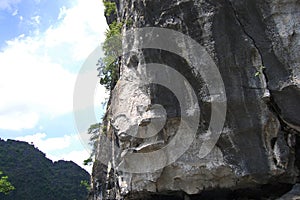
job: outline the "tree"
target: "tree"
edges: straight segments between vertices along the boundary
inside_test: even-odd
[[[98,123],[94,124],[90,125],[90,126],[88,130],[88,134],[90,135],[90,141],[89,143],[92,147],[92,155],[91,155],[92,157],[95,153],[97,147],[97,143],[100,131],[101,123]]]
[[[97,69],[99,72],[98,76],[100,79],[100,84],[105,86],[107,90],[112,90],[114,87],[119,78],[119,66],[121,58],[120,56],[122,52],[122,38],[121,31],[123,24],[124,23],[114,21],[109,25],[109,29],[105,32],[106,38],[103,44],[104,57],[99,59],[97,64],[98,68]]]
[[[101,124],[99,123],[97,123],[95,124],[90,125],[90,126],[87,132],[90,136],[90,137],[89,141],[90,140],[89,144],[91,145],[92,149],[92,150],[91,154],[89,158],[83,161],[83,164],[86,165],[91,165],[93,162],[93,156],[95,155],[97,146],[97,142],[99,135],[100,128]]]
[[[116,6],[115,2],[108,1],[104,0],[103,2],[105,9],[105,16],[110,16],[111,14],[115,14],[116,12]]]
[[[92,157],[89,157],[89,158],[83,161],[83,163],[85,166],[92,165],[93,161]]]
[[[82,180],[80,183],[81,186],[85,187],[87,191],[90,191],[91,190],[91,186],[87,180]]]
[[[3,176],[3,172],[1,171],[0,171],[0,177],[1,175],[0,182],[0,193],[4,193],[5,195],[10,194],[8,193],[12,191],[16,189],[15,188],[8,180],[8,176]]]

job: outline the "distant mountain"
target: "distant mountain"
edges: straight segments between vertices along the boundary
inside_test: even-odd
[[[61,161],[53,162],[44,156],[45,154],[33,146],[25,142],[10,140],[5,141],[0,139],[0,171],[3,171],[9,178],[9,180],[16,189],[8,195],[0,194],[0,199],[3,200],[82,200],[86,199],[88,192],[86,188],[79,183],[83,180],[89,181],[89,174],[83,169],[71,161]]]

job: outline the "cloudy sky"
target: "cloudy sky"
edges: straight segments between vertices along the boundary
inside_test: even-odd
[[[0,138],[5,139],[16,139],[31,142],[46,154],[48,158],[55,160],[61,159],[72,160],[82,166],[82,161],[90,155],[81,142],[73,116],[73,94],[75,81],[83,64],[92,51],[104,41],[104,33],[107,28],[101,0],[0,0],[0,129]],[[103,108],[100,103],[105,100],[104,88],[98,87],[94,106],[99,122]]]

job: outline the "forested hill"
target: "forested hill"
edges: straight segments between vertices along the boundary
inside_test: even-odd
[[[88,193],[87,188],[81,185],[81,181],[84,180],[89,181],[89,174],[83,169],[71,161],[61,161],[53,162],[44,156],[45,154],[33,146],[25,142],[10,140],[5,141],[0,139],[0,171],[7,175],[9,181],[16,189],[11,192],[7,195],[0,193],[0,199],[3,200],[75,200],[85,200]]]

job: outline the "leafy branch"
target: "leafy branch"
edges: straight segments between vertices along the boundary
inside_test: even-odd
[[[100,79],[100,84],[104,86],[105,86],[106,89],[111,90],[113,89],[116,83],[119,78],[119,68],[121,51],[122,47],[121,36],[121,29],[123,25],[123,23],[114,21],[113,23],[109,25],[109,29],[106,32],[106,38],[103,44],[104,57],[99,59],[97,64],[98,68],[97,69],[99,72],[98,76]]]
[[[87,134],[91,135],[90,136],[90,137],[89,141],[90,139],[89,145],[93,146],[92,147],[92,151],[90,157],[83,161],[83,164],[87,166],[88,165],[92,165],[93,161],[93,156],[95,155],[97,146],[97,143],[99,135],[100,128],[101,124],[99,123],[94,124],[90,125],[89,130],[88,128]]]
[[[8,180],[8,176],[3,176],[3,172],[1,170],[0,172],[0,177],[1,175],[0,182],[0,193],[4,193],[6,195],[10,193],[11,191],[15,190],[15,188]]]
[[[81,180],[80,185],[86,188],[87,191],[90,191],[91,189],[91,187],[88,181],[84,180]]]
[[[115,2],[108,1],[104,0],[103,2],[105,9],[105,16],[110,16],[111,14],[115,14],[116,12],[116,6]]]

